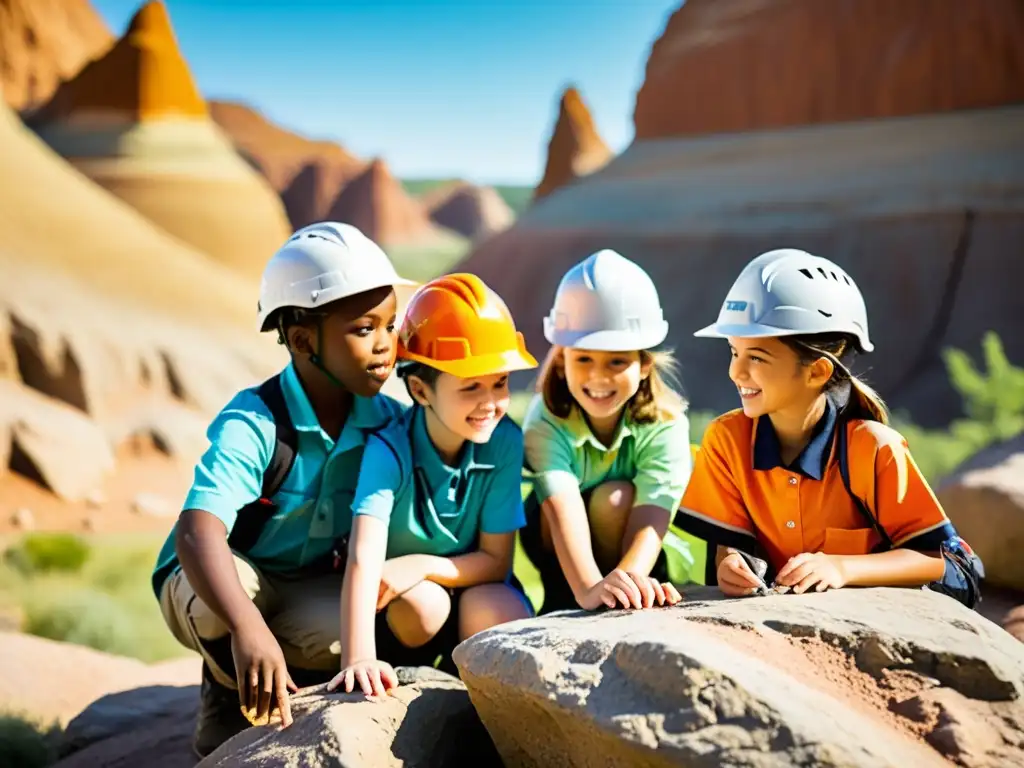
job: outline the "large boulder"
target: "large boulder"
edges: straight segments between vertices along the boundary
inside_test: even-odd
[[[453,655],[476,708],[507,766],[765,766],[804,765],[856,767],[965,765],[970,767],[1024,765],[1024,647],[994,624],[942,594],[906,589],[840,590],[816,594],[724,599],[715,589],[695,588],[679,606],[638,612],[562,613],[536,620],[519,621],[478,634],[459,645]]]
[[[1024,434],[1010,440],[987,447],[966,461],[939,484],[937,494],[948,516],[984,563],[986,583],[1000,587],[1024,591],[1024,503]]]
[[[1024,6],[1017,0],[989,0],[973,3],[950,0],[756,0],[723,3],[718,0],[687,0],[672,16],[652,48],[643,84],[637,95],[634,117],[637,139],[744,131],[999,106],[1024,101]]]
[[[475,712],[463,684],[458,679],[429,668],[399,668],[400,686],[381,702],[370,701],[360,694],[327,694],[325,685],[306,689],[293,696],[293,725],[286,730],[273,726],[245,730],[202,761],[196,768],[234,768],[238,766],[258,766],[262,768],[291,768],[295,766],[332,766],[336,768],[455,768],[459,766],[497,766],[501,764],[491,740]]]
[[[692,333],[716,319],[726,294],[742,267],[761,252],[782,247],[802,248],[835,260],[856,279],[865,297],[875,350],[867,359],[867,378],[897,410],[905,409],[921,426],[943,426],[963,408],[958,394],[950,385],[940,354],[953,346],[977,355],[985,331],[999,332],[1011,361],[1024,360],[1024,335],[1020,334],[1016,286],[1024,277],[1024,263],[1017,257],[1024,234],[1024,106],[1001,109],[698,138],[639,141],[595,173],[534,204],[510,228],[483,242],[458,266],[499,288],[535,356],[548,351],[541,327],[561,277],[570,266],[600,248],[615,248],[647,269],[657,285],[670,329],[667,344],[680,358],[684,390],[694,409],[721,412],[739,403],[727,379],[728,353],[725,342],[694,338]],[[516,376],[517,385],[532,374]]]

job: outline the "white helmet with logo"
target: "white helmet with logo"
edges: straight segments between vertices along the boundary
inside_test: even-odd
[[[649,276],[640,266],[612,250],[604,249],[593,254],[570,269],[563,277],[558,287],[552,309],[544,321],[545,338],[554,345],[573,348],[612,351],[643,350],[657,346],[666,338],[668,331],[655,285]]]
[[[258,309],[258,323],[260,332],[272,330],[269,321],[276,310],[286,307],[312,309],[342,298],[385,286],[416,285],[413,281],[399,277],[388,257],[378,245],[352,225],[330,221],[311,224],[296,231],[270,259],[262,276]]]
[[[696,337],[773,337],[812,334],[845,333],[855,337],[862,353],[875,349],[869,338],[866,308],[862,294],[853,280],[844,270],[829,260],[797,249],[778,249],[761,254],[748,263],[730,289],[720,312],[717,322],[696,332]]]

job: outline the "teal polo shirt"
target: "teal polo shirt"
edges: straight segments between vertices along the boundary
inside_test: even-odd
[[[400,415],[407,407],[382,393],[370,398],[355,397],[351,412],[336,442],[322,429],[291,362],[281,375],[282,393],[297,435],[297,450],[292,467],[272,501],[279,507],[246,557],[258,568],[280,572],[295,571],[330,553],[334,540],[345,532],[338,530],[331,504],[318,504],[322,479],[329,475],[338,494],[353,496],[367,435]],[[222,520],[230,534],[240,509],[261,496],[263,478],[276,442],[276,429],[271,412],[258,394],[258,385],[241,391],[216,416],[207,430],[209,446],[195,467],[193,483],[181,509],[202,509]],[[177,567],[173,527],[158,557],[153,576],[153,587],[158,596],[169,567]]]
[[[487,444],[477,444],[467,441],[457,466],[448,466],[440,457],[427,434],[423,407],[414,406],[385,429],[368,438],[349,522],[357,515],[370,515],[388,525],[387,559],[415,553],[449,557],[476,550],[479,533],[498,534],[511,533],[526,525],[520,486],[523,457],[523,439],[521,429],[508,417],[502,418]]]

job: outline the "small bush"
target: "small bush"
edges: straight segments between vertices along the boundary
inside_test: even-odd
[[[24,632],[54,640],[69,642],[120,655],[137,656],[134,621],[123,605],[111,596],[101,592],[81,588],[76,590],[59,591],[54,594],[41,594],[24,606],[25,613]]]
[[[91,550],[87,542],[75,535],[64,533],[38,533],[25,535],[18,544],[9,548],[5,554],[6,559],[13,567],[26,574],[55,572],[78,573],[89,559]]]
[[[0,714],[0,766],[8,766],[20,768],[46,768],[57,761],[57,738],[59,731],[57,727],[46,728],[15,715],[7,714]]]

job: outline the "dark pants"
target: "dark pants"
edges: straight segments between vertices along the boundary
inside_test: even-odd
[[[525,509],[526,525],[520,532],[521,545],[530,560],[539,572],[544,589],[543,603],[538,611],[538,616],[555,611],[580,608],[559,563],[555,551],[544,548],[541,531],[541,509],[535,493],[531,492],[524,503]],[[662,549],[650,575],[660,582],[668,582],[667,557]],[[589,509],[592,489],[582,493],[584,506]]]

